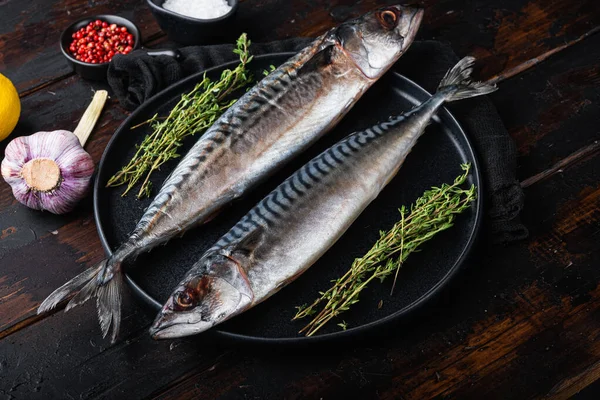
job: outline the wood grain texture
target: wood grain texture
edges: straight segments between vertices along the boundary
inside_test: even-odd
[[[555,174],[563,172],[565,168],[567,168],[581,161],[582,159],[595,156],[596,153],[600,151],[600,140],[595,140],[590,144],[578,150],[566,157],[560,160],[551,167],[522,181],[520,186],[526,188],[534,184]]]
[[[451,287],[413,319],[392,325],[384,332],[354,342],[310,348],[250,348],[216,341],[210,335],[158,343],[148,337],[147,327],[154,315],[127,295],[121,339],[111,348],[101,339],[92,306],[36,317],[35,307],[54,288],[104,257],[93,222],[91,198],[86,199],[73,214],[61,217],[29,210],[14,201],[8,185],[0,182],[0,395],[9,398],[158,398],[162,399],[313,398],[500,398],[568,398],[598,380],[600,356],[600,269],[600,193],[598,140],[600,35],[591,35],[600,25],[600,7],[592,0],[435,1],[424,0],[427,11],[419,38],[450,42],[459,56],[472,53],[480,58],[480,75],[488,78],[518,70],[520,74],[504,82],[493,98],[519,150],[519,177],[527,186],[524,219],[532,234],[528,240],[504,249],[481,244],[471,264]],[[73,129],[95,90],[106,86],[83,81],[69,71],[56,46],[62,27],[80,16],[109,11],[132,19],[142,28],[146,42],[154,47],[172,45],[159,30],[143,1],[119,2],[70,0],[21,2],[14,0],[0,0],[0,71],[14,80],[22,95],[23,114],[13,136],[60,128]],[[317,35],[341,21],[392,1],[316,1],[242,0],[235,29],[247,31],[255,42],[300,35]],[[127,113],[111,98],[86,148],[97,163],[111,135]],[[549,53],[556,53],[541,63],[536,62]],[[0,143],[2,154],[7,141]]]
[[[523,180],[538,174],[557,165],[561,169],[561,161],[568,158],[582,149],[592,145],[600,138],[600,126],[598,126],[600,109],[600,35],[595,35],[573,46],[536,67],[510,80],[499,84],[500,89],[491,96],[495,104],[517,146],[519,161],[518,177]]]

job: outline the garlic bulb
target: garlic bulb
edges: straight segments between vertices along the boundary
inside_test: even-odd
[[[59,130],[48,132],[39,132],[30,136],[18,137],[8,144],[5,151],[5,157],[1,165],[1,173],[6,181],[12,188],[15,198],[24,205],[37,210],[46,210],[56,214],[61,214],[71,211],[87,192],[89,188],[91,177],[94,171],[94,164],[92,158],[83,148],[85,143],[98,119],[108,94],[105,90],[99,90],[86,110],[74,132]]]
[[[94,171],[94,164],[92,158],[81,146],[78,138],[73,133],[63,130],[48,132],[39,132],[30,136],[16,138],[7,146],[1,168],[2,177],[11,185],[15,198],[24,205],[37,210],[46,210],[56,214],[61,214],[71,211],[79,201],[88,192],[91,177]]]

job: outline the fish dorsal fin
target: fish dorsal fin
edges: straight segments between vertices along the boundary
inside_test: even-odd
[[[264,233],[264,229],[262,226],[258,226],[243,236],[240,240],[233,243],[223,249],[223,254],[229,257],[239,260],[248,260],[252,259],[254,252],[263,240]]]

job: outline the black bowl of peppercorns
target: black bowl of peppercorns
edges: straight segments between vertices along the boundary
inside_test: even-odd
[[[140,33],[135,24],[125,18],[113,15],[96,15],[76,21],[63,31],[60,40],[60,47],[63,54],[71,65],[76,73],[85,79],[96,80],[105,80],[110,60],[117,54],[127,54],[140,46]]]

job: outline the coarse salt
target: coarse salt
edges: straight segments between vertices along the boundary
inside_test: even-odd
[[[200,19],[211,19],[220,17],[228,13],[232,7],[228,4],[226,0],[166,0],[163,4],[163,8],[190,17]]]

